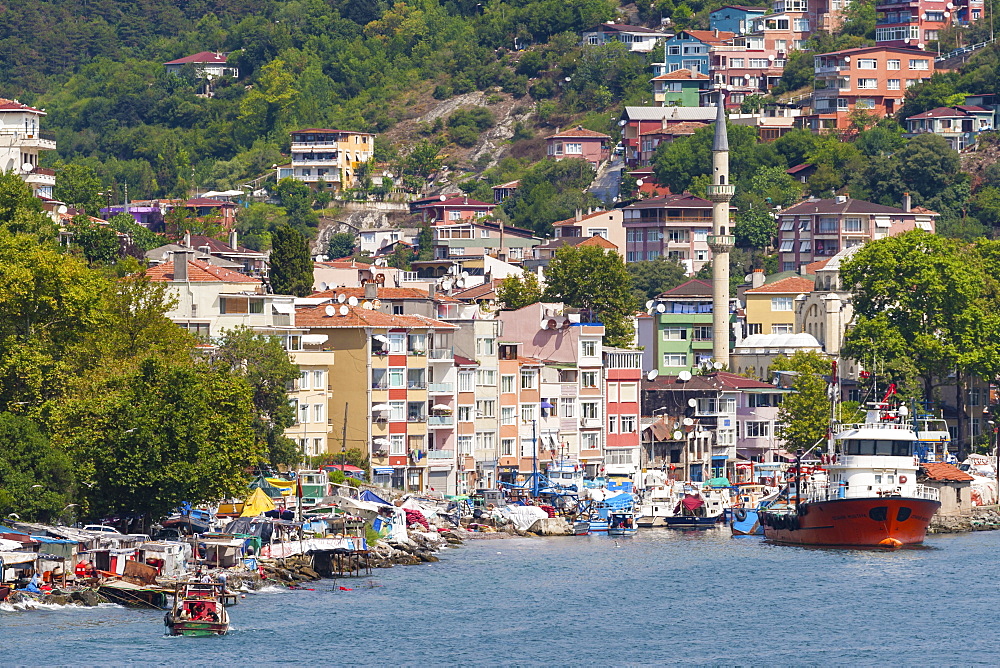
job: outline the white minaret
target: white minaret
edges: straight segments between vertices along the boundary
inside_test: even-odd
[[[729,312],[730,282],[729,254],[736,241],[731,233],[729,214],[730,201],[734,194],[734,186],[729,183],[729,151],[724,100],[724,93],[720,88],[717,100],[717,117],[712,152],[712,184],[707,189],[709,199],[713,202],[713,233],[707,240],[712,253],[713,321],[713,355],[716,362],[729,366],[730,316]]]

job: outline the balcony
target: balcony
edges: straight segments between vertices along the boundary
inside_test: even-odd
[[[334,173],[332,174],[327,174],[322,176],[318,175],[292,175],[288,177],[296,181],[301,181],[307,183],[314,183],[320,180],[330,183],[340,183],[340,177],[339,173]]]
[[[454,385],[451,383],[429,383],[427,388],[431,394],[452,394]]]
[[[412,390],[422,390],[427,388],[427,384],[422,381],[409,381],[407,384],[407,389]]]
[[[427,416],[423,414],[407,414],[407,422],[412,423],[422,423],[427,421]]]
[[[54,186],[56,179],[54,175],[36,172],[25,175],[24,180],[26,184],[30,184]]]
[[[11,130],[0,130],[0,136],[13,136],[13,144],[22,148],[34,148],[42,150],[54,150],[56,147],[55,134],[48,132],[26,132],[22,130]]]
[[[431,460],[449,460],[454,459],[455,454],[455,450],[431,450],[427,452],[427,458]]]
[[[432,415],[427,418],[427,422],[428,426],[433,428],[452,427],[454,424],[454,417],[450,415]]]
[[[849,62],[842,64],[838,64],[814,65],[814,74],[833,73],[838,73],[844,71],[850,71],[851,69]]]
[[[428,358],[435,361],[453,361],[454,357],[453,348],[435,348],[428,351]]]
[[[602,420],[599,418],[581,418],[580,423],[581,428],[600,428],[602,425]]]
[[[714,202],[727,202],[731,200],[735,193],[735,186],[731,184],[725,184],[721,185],[708,185],[706,188],[708,199]]]

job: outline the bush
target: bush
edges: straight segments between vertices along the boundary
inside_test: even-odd
[[[433,95],[434,99],[441,100],[449,98],[453,95],[453,90],[451,86],[443,85],[439,85],[434,88]]]
[[[466,148],[470,148],[476,144],[479,138],[480,133],[474,126],[462,126],[454,127],[449,129],[448,134],[449,139],[454,143]]]

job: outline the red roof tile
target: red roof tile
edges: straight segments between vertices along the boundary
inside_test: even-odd
[[[928,479],[943,482],[965,482],[974,480],[974,477],[951,464],[939,462],[937,463],[923,463],[921,466]]]
[[[606,216],[610,219],[614,219],[614,213],[604,210],[596,211],[586,214],[581,214],[581,217],[578,219],[574,217],[552,223],[553,226],[573,226],[574,224],[589,220],[601,216]]]
[[[448,330],[459,329],[449,323],[418,315],[392,315],[378,311],[344,305],[320,305],[309,307],[296,307],[296,326],[322,328],[363,328],[368,327],[384,329],[407,328],[426,328]],[[333,315],[326,315],[327,307],[332,309]],[[347,310],[346,315],[339,315],[342,308]]]
[[[563,131],[546,137],[546,139],[561,138],[591,138],[610,139],[609,135],[583,128],[582,126],[578,126],[572,129]]]
[[[164,65],[185,64],[191,63],[200,64],[223,64],[227,62],[227,54],[218,53],[209,51],[204,51],[164,63]]]
[[[690,35],[696,39],[709,44],[720,44],[736,37],[735,33],[726,31],[698,30],[685,30],[684,32]]]
[[[413,299],[426,300],[430,298],[427,290],[416,288],[379,287],[377,291],[377,298],[393,300],[404,299]],[[361,287],[340,287],[312,293],[309,298],[323,298],[336,299],[341,293],[347,297],[365,298],[365,289]],[[440,293],[436,293],[434,299],[443,302],[458,302],[453,297]]]
[[[800,277],[795,276],[792,276],[755,288],[747,290],[746,293],[751,293],[755,294],[768,293],[799,294],[808,293],[814,289],[815,281]]]
[[[289,134],[298,134],[302,133],[317,134],[344,134],[365,135],[374,136],[373,133],[358,131],[349,131],[333,129],[323,129],[311,128],[309,129],[305,129],[293,131]]]
[[[457,299],[465,301],[469,300],[492,299],[496,299],[496,290],[501,283],[501,279],[493,279],[491,282],[453,293],[453,296]]]
[[[31,107],[21,102],[4,98],[0,98],[0,111],[9,111],[30,112],[45,115],[44,111]]]
[[[230,269],[209,264],[200,260],[188,259],[188,281],[193,282],[252,283],[257,284],[262,283],[259,279],[244,275]],[[157,281],[174,281],[174,262],[173,260],[148,268],[145,273],[150,280]]]
[[[833,258],[825,258],[807,264],[806,267],[805,273],[809,275],[815,275],[816,272],[826,266],[826,264]]]
[[[599,235],[596,235],[576,245],[579,247],[588,246],[594,246],[606,249],[616,250],[618,249],[617,245]]]
[[[709,75],[698,73],[685,68],[680,69],[653,77],[650,81],[671,80],[709,80]]]

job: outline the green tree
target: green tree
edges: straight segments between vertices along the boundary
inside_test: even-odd
[[[211,356],[212,366],[224,373],[243,377],[251,388],[254,408],[253,425],[258,445],[264,448],[272,465],[289,465],[299,461],[299,454],[294,442],[284,436],[283,432],[295,422],[295,413],[287,394],[287,386],[299,376],[299,370],[276,338],[257,334],[245,327],[224,332]]]
[[[148,251],[168,243],[166,238],[137,223],[133,217],[126,213],[121,213],[109,218],[108,223],[110,228],[128,236],[132,243],[144,251]]]
[[[356,237],[352,234],[344,232],[332,234],[327,243],[326,254],[329,259],[337,259],[347,257],[353,254],[355,246]]]
[[[73,218],[70,228],[74,246],[80,249],[83,255],[92,266],[109,266],[115,264],[120,256],[121,246],[116,231],[109,226],[96,224],[84,215],[78,215]]]
[[[900,175],[910,189],[925,198],[929,198],[939,194],[948,186],[955,183],[964,177],[961,171],[961,162],[958,152],[951,148],[947,141],[938,134],[920,134],[912,139],[896,153],[900,166]]]
[[[418,250],[416,259],[420,261],[427,261],[433,259],[434,249],[434,234],[429,224],[424,223],[420,226],[416,241],[416,245]]]
[[[0,172],[0,230],[15,234],[23,233],[35,236],[39,240],[45,242],[54,242],[57,236],[58,228],[49,216],[43,211],[40,200],[34,196],[25,182],[15,172]]]
[[[768,210],[761,208],[753,208],[741,212],[737,215],[734,229],[737,245],[743,248],[749,248],[766,249],[772,245],[777,235],[777,225],[775,219]]]
[[[512,274],[501,281],[497,289],[497,300],[501,307],[508,310],[515,310],[542,301],[543,292],[536,274],[525,270],[521,275]]]
[[[101,207],[105,203],[100,193],[101,183],[94,169],[86,165],[58,161],[54,166],[56,173],[56,183],[53,194],[56,199],[74,207],[81,208],[89,215],[98,216]]]
[[[318,225],[318,214],[311,208],[314,197],[312,190],[305,183],[289,178],[285,178],[280,181],[277,188],[277,194],[285,211],[287,219],[287,224],[305,236],[311,236]]]
[[[305,297],[313,292],[313,267],[308,242],[299,231],[285,224],[275,229],[272,234],[272,248],[270,258],[270,282],[275,293]]]
[[[629,263],[625,266],[631,276],[632,287],[638,299],[642,301],[654,298],[660,294],[681,284],[687,279],[684,267],[676,260],[661,256],[653,260]]]
[[[608,345],[626,347],[632,344],[633,336],[631,317],[639,306],[631,288],[631,278],[620,255],[613,250],[607,250],[594,246],[565,246],[557,250],[546,271],[546,286],[543,297],[548,301],[561,301],[570,306],[580,308],[592,314],[605,325],[605,341]]]
[[[768,371],[769,376],[778,371],[788,371],[794,374],[791,393],[784,396],[778,414],[777,436],[785,441],[786,449],[793,452],[797,449],[809,450],[826,436],[831,415],[825,375],[830,374],[830,361],[814,351],[797,351],[790,358],[780,354],[772,363]]]
[[[52,522],[65,517],[64,510],[73,497],[75,490],[75,479],[71,460],[67,454],[52,444],[36,423],[23,416],[2,412],[0,416],[0,449],[4,453],[0,460],[0,518],[15,512],[22,520],[31,521]]]

